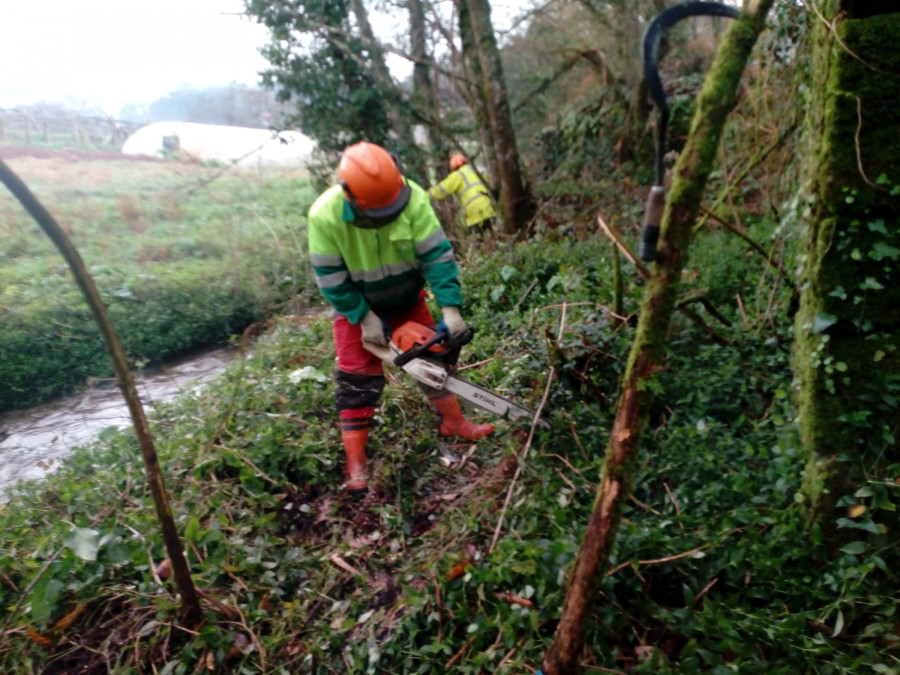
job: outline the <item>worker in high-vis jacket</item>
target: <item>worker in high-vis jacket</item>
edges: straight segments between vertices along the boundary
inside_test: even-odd
[[[488,189],[481,180],[462,154],[456,154],[451,157],[449,165],[451,173],[439,183],[429,188],[429,195],[436,199],[443,199],[449,195],[457,195],[463,208],[468,232],[476,240],[486,237],[491,231],[496,213]]]
[[[347,489],[358,494],[368,489],[366,446],[370,422],[385,384],[381,360],[363,347],[363,341],[383,346],[388,345],[388,331],[410,320],[432,328],[436,325],[424,298],[426,282],[443,314],[437,329],[455,335],[467,329],[460,312],[463,301],[454,253],[423,188],[402,175],[395,157],[379,145],[363,142],[345,148],[337,169],[339,183],[324,191],[311,206],[308,216],[309,250],[317,285],[335,311],[333,323],[334,342],[337,358],[336,399],[346,460]],[[464,417],[454,394],[421,385],[440,426],[440,434],[474,441],[494,432],[492,424],[475,424]]]

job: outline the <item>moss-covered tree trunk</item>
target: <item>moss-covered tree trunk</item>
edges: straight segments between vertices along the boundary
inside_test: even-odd
[[[794,362],[801,434],[809,455],[803,489],[812,521],[822,526],[827,542],[836,549],[849,539],[862,539],[857,524],[880,536],[888,512],[879,501],[880,485],[893,482],[900,451],[900,222],[900,32],[900,3],[871,0],[816,0],[811,33],[812,64],[805,130],[805,170],[800,309],[796,318]],[[852,504],[855,519],[838,523]],[[897,525],[896,511],[890,519]]]
[[[462,64],[464,76],[461,82],[474,117],[481,146],[484,152],[484,160],[489,176],[491,188],[496,197],[501,180],[497,155],[492,136],[489,117],[483,89],[478,83],[483,82],[483,70],[467,2],[458,2],[460,38],[462,46]]]
[[[496,41],[490,16],[490,5],[488,0],[466,0],[471,31],[474,38],[481,70],[483,90],[487,108],[501,186],[500,201],[505,230],[509,233],[515,233],[526,229],[535,213],[535,204],[520,166],[517,144],[499,50]]]
[[[715,161],[727,115],[735,105],[741,75],[774,0],[749,1],[749,5],[725,35],[698,100],[688,139],[674,169],[674,177],[663,218],[657,260],[642,303],[639,321],[617,404],[617,412],[606,453],[594,508],[570,577],[561,617],[554,639],[542,663],[543,675],[574,675],[580,672],[579,660],[585,641],[585,633],[601,576],[608,566],[609,557],[621,519],[622,508],[632,491],[640,444],[647,421],[654,391],[653,378],[664,366],[666,343],[683,270],[687,263],[694,223],[706,183]]]

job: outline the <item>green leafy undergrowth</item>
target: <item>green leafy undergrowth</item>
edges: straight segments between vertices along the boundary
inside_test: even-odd
[[[561,245],[510,249],[465,272],[469,318],[479,331],[462,356],[462,376],[542,411],[552,429],[532,429],[526,420],[498,423],[498,433],[473,444],[440,438],[419,390],[409,378],[391,369],[370,439],[371,489],[362,501],[352,501],[341,488],[343,459],[333,403],[331,326],[325,317],[301,324],[287,318],[216,383],[156,410],[152,427],[194,580],[204,593],[205,623],[193,633],[177,627],[178,598],[159,564],[165,558],[134,437],[110,430],[95,447],[78,451],[44,483],[21,485],[0,513],[0,601],[4,610],[0,662],[4,672],[331,673],[533,673],[552,638],[565,593],[565,583],[593,505],[630,327],[611,320],[604,301],[608,280],[588,245],[578,252]],[[894,672],[897,656],[896,543],[824,551],[808,533],[796,498],[803,462],[793,426],[786,341],[752,335],[729,348],[712,341],[692,324],[679,325],[644,443],[634,497],[628,504],[589,628],[584,667],[615,672],[817,673]],[[896,488],[884,485],[882,505],[896,501]]]

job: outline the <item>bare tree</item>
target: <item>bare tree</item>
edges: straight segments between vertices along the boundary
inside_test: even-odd
[[[468,3],[464,0],[458,3],[460,36],[462,47],[461,70],[463,76],[460,81],[465,92],[471,113],[475,122],[489,177],[489,184],[493,186],[495,195],[501,182],[499,162],[496,148],[493,138],[487,100],[485,96],[483,67],[474,31],[471,25],[471,17]]]
[[[433,59],[428,49],[426,15],[422,0],[408,0],[410,23],[410,45],[413,62],[412,93],[412,101],[426,135],[430,156],[438,160],[441,166],[445,165],[445,159],[448,154],[448,146],[444,135],[441,131],[439,98],[432,74]]]
[[[370,62],[377,81],[389,90],[393,90],[393,94],[390,98],[391,120],[397,143],[406,146],[407,165],[403,170],[411,175],[418,181],[428,183],[423,153],[412,150],[415,146],[411,111],[409,106],[405,104],[405,97],[401,96],[388,67],[380,43],[377,39],[370,23],[367,10],[362,0],[350,0],[353,13],[361,36],[365,42],[371,46]],[[414,1],[410,5],[411,23],[411,31],[413,26]],[[426,81],[428,66],[418,63],[425,71]],[[424,49],[424,33],[422,46]]]

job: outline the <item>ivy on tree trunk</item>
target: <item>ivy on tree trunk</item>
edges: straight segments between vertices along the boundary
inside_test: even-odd
[[[876,485],[893,483],[900,458],[900,216],[900,172],[898,166],[900,115],[900,79],[896,76],[900,59],[900,14],[892,4],[870,0],[817,0],[812,11],[810,91],[804,133],[804,192],[799,211],[802,234],[800,277],[800,307],[795,322],[793,366],[797,382],[800,432],[809,457],[802,490],[812,524],[819,525],[829,548],[836,551],[849,540],[878,539],[899,524],[897,514],[879,509],[863,489],[870,479]],[[853,527],[840,527],[848,506],[861,507],[863,515]]]

